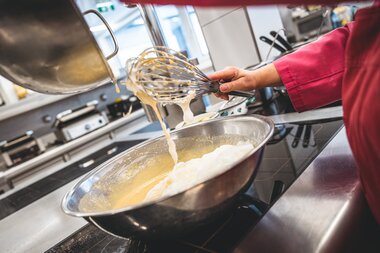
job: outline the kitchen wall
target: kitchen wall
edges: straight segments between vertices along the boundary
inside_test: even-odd
[[[269,59],[280,55],[279,51],[275,49],[272,49],[269,55],[269,57],[268,53],[270,49],[270,45],[260,40],[260,36],[265,36],[270,39],[274,39],[270,35],[270,31],[278,31],[283,28],[283,25],[278,6],[256,6],[254,7],[248,7],[247,10],[248,15],[255,38],[255,43],[257,44],[258,50],[262,60],[265,61],[267,57],[267,55]],[[283,32],[279,33],[284,36]]]
[[[220,70],[228,66],[237,66],[242,68],[259,63],[261,59],[260,58],[247,13],[246,9],[242,7],[226,8],[201,8],[195,8],[209,51],[215,70]]]
[[[227,66],[237,66],[243,68],[258,64],[267,58],[270,46],[259,39],[260,36],[266,36],[271,39],[270,31],[277,31],[283,28],[281,17],[277,6],[258,6],[253,7],[203,8],[196,8],[196,12],[208,47],[215,70],[220,70]],[[270,58],[277,56],[281,53],[273,49],[269,55]]]

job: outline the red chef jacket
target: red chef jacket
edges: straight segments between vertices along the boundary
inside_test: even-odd
[[[360,179],[365,196],[376,219],[380,224],[380,9],[379,0],[373,7],[361,10],[357,13],[355,21],[342,28],[336,29],[313,43],[288,56],[282,58],[274,62],[275,66],[278,71],[283,82],[287,88],[289,95],[296,110],[301,111],[307,110],[327,104],[342,99],[344,115],[344,121],[349,141],[357,166]]]
[[[312,109],[342,99],[344,114],[344,120],[348,138],[358,169],[358,174],[361,180],[364,194],[375,217],[380,225],[380,0],[377,0],[372,7],[359,10],[355,18],[355,22],[350,23],[346,26],[335,30],[322,37],[318,40],[274,62],[282,80],[288,91],[289,95],[296,110],[301,111]],[[162,4],[166,3],[214,6],[229,5],[283,3],[301,4],[314,3],[333,3],[339,1],[321,0],[302,1],[298,0],[225,0],[136,0],[141,3],[145,2]]]

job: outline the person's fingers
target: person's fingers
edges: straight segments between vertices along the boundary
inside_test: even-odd
[[[219,90],[222,92],[229,92],[230,90],[230,85],[229,84],[231,83],[224,83],[219,86]]]
[[[209,75],[208,77],[212,80],[222,80],[220,79],[227,80],[233,80],[238,78],[239,76],[239,69],[234,67],[228,67],[220,71],[218,71],[214,73]]]
[[[218,93],[212,93],[218,98],[220,98],[222,94]]]
[[[233,81],[221,84],[221,85],[219,88],[221,92],[226,93],[237,90],[252,90],[254,89],[253,84],[250,84],[246,78],[240,78],[240,79]]]
[[[221,92],[226,93],[237,90],[243,90],[247,91],[256,89],[256,85],[257,83],[256,78],[253,74],[252,72],[242,73],[243,77],[237,79],[230,82],[222,83],[220,87],[219,88]]]
[[[229,100],[229,96],[226,94],[221,94],[220,98],[228,101]]]
[[[229,96],[227,94],[219,93],[214,93],[215,96],[221,99],[228,100],[229,100]]]

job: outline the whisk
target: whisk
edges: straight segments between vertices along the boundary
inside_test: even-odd
[[[195,66],[182,54],[174,50],[164,47],[153,47],[145,50],[137,57],[127,61],[127,66],[128,79],[135,85],[157,101],[163,103],[180,103],[192,93],[195,97],[200,96],[206,93],[214,92],[215,93],[219,92],[220,81],[210,80],[204,73]],[[241,91],[234,91],[227,94],[237,96],[250,97],[254,96],[254,93]]]

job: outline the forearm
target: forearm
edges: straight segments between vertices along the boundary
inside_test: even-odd
[[[256,88],[261,88],[271,86],[278,86],[282,84],[282,82],[279,74],[273,63],[270,64],[265,66],[258,69],[252,71],[251,75],[255,76],[256,82]]]
[[[258,89],[269,86],[276,86],[282,84],[286,86],[289,95],[296,110],[301,111],[308,110],[328,104],[341,98],[341,89],[344,70],[345,54],[345,46],[353,24],[351,23],[346,27],[338,29],[326,35],[315,42],[304,47],[291,54],[284,56],[273,63],[252,71],[245,70],[234,67],[230,67],[214,73],[209,76],[212,80],[216,80],[221,81],[220,92],[227,93],[236,90],[251,90]],[[223,95],[223,98],[227,99],[228,95]]]

